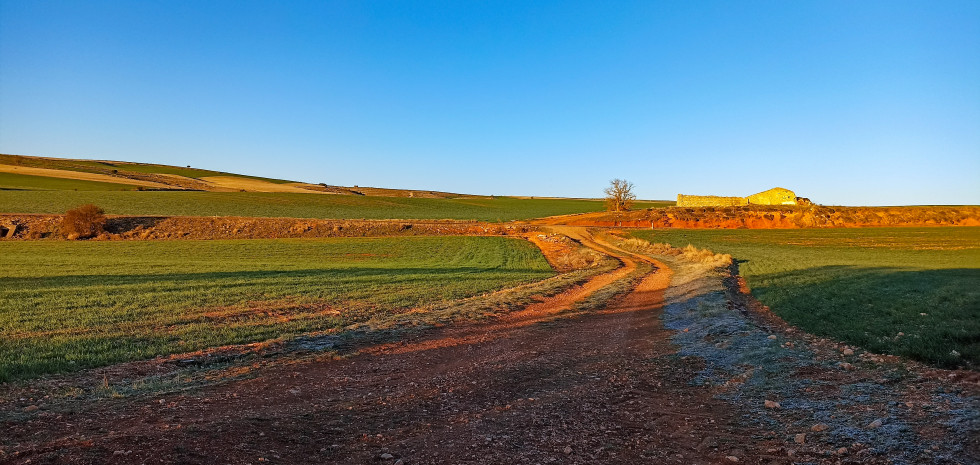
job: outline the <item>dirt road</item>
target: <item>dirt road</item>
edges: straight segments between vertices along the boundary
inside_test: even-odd
[[[747,353],[759,348],[734,344],[752,329],[728,321],[742,314],[727,308],[720,277],[691,265],[673,264],[676,274],[661,262],[619,250],[579,229],[564,228],[561,232],[620,259],[626,265],[566,292],[494,321],[450,326],[415,334],[398,342],[366,347],[357,354],[338,360],[323,356],[271,364],[260,369],[255,378],[205,387],[196,391],[145,398],[110,400],[68,411],[42,411],[4,425],[0,463],[345,463],[414,464],[494,463],[505,464],[570,463],[903,463],[967,463],[975,459],[965,440],[943,439],[942,434],[971,432],[967,426],[937,428],[938,440],[894,432],[904,442],[890,449],[859,442],[839,447],[841,441],[820,431],[800,440],[796,427],[816,422],[809,411],[795,411],[788,393],[778,391],[784,406],[760,412],[767,392],[746,391],[747,399],[739,399],[729,385],[704,381],[706,370],[751,369],[700,347],[707,342],[720,352],[727,344]],[[573,304],[629,274],[642,260],[656,267],[626,295],[598,312],[578,312]],[[686,315],[707,310],[703,324],[715,329],[708,340]],[[832,367],[809,370],[814,377],[838,376],[841,370]],[[857,373],[877,377],[876,371],[861,368]],[[756,343],[766,345],[773,340],[762,334]],[[876,432],[891,441],[887,427]],[[913,457],[909,451],[929,451]],[[861,436],[872,443],[877,436]]]

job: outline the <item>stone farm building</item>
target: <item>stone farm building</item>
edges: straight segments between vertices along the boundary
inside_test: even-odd
[[[745,197],[703,196],[678,194],[676,206],[681,207],[729,206],[758,205],[796,205],[804,202],[804,199],[798,198],[794,192],[787,189],[777,187]]]

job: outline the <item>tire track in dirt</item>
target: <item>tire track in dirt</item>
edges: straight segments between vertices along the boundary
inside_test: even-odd
[[[411,336],[400,342],[375,346],[340,361],[325,357],[289,361],[260,369],[256,378],[146,399],[123,399],[7,425],[0,463],[117,463],[397,463],[571,463],[717,463],[730,457],[765,457],[761,442],[744,443],[753,430],[740,425],[726,402],[714,399],[709,391],[687,385],[699,368],[696,361],[671,359],[676,350],[658,316],[670,277],[669,268],[653,259],[633,255],[592,237],[583,228],[558,228],[585,245],[619,258],[625,266],[490,323],[455,325]],[[631,274],[640,259],[656,266],[631,292],[599,312],[572,312],[575,303]]]

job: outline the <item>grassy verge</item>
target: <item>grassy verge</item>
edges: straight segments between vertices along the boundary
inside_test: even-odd
[[[230,344],[253,342],[343,327],[400,314],[411,308],[439,306],[443,303],[554,276],[554,272],[534,245],[516,239],[480,237],[417,237],[354,239],[140,242],[1,242],[0,251],[4,264],[0,275],[0,382]]]
[[[605,207],[602,201],[567,199],[470,198],[450,199],[378,197],[370,196],[278,193],[161,192],[157,191],[138,192],[26,191],[0,191],[0,213],[40,213],[59,214],[83,204],[92,203],[104,208],[108,214],[133,215],[285,217],[335,219],[446,219],[492,221],[507,221],[576,213],[600,211]]]
[[[692,245],[731,255],[739,262],[739,269],[757,298],[790,323],[812,333],[841,340],[877,352],[906,356],[943,367],[980,367],[980,262],[980,227],[938,228],[894,228],[775,230],[658,230],[634,232],[634,236],[653,242],[665,242],[677,246]]]

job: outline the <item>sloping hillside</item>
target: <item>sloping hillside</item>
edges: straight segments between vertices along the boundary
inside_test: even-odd
[[[314,184],[186,167],[117,161],[69,159],[0,154],[0,190],[189,190],[219,192],[309,193],[395,197],[434,198],[486,197],[435,191],[336,186],[324,184]]]

